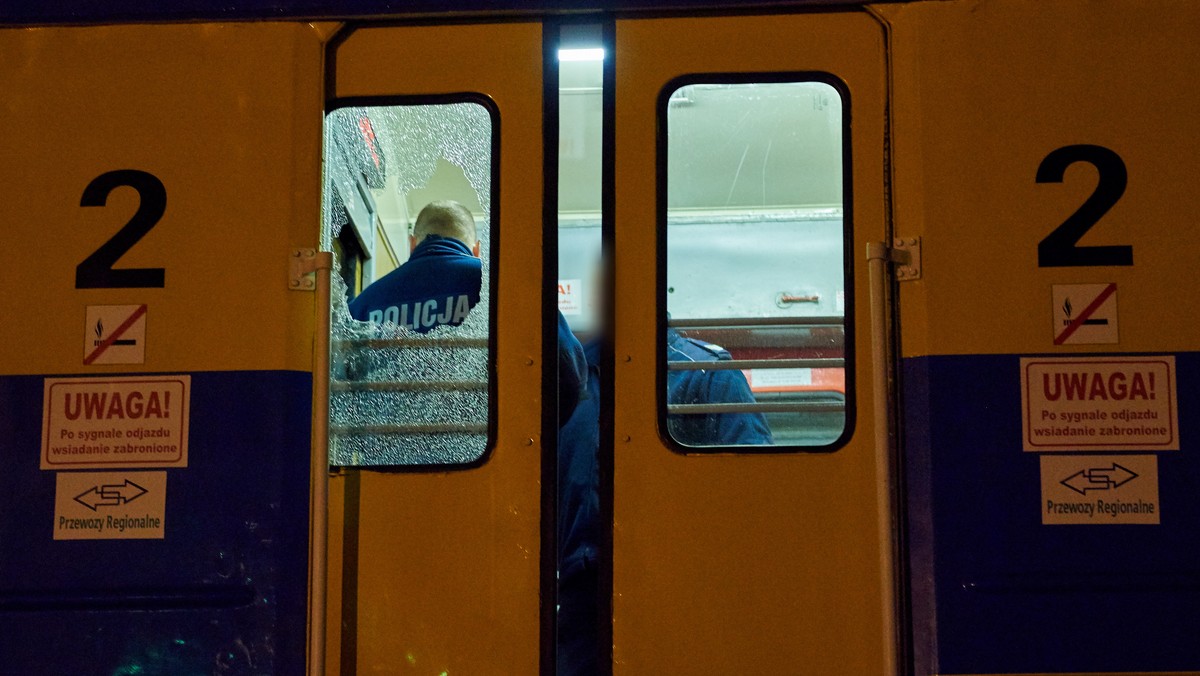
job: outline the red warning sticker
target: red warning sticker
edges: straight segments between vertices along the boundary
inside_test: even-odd
[[[127,467],[187,467],[187,451],[190,375],[81,378],[47,378],[44,382],[44,395],[41,469],[70,469]]]
[[[1021,358],[1022,413],[1024,450],[1041,452],[1107,450],[1179,450],[1174,356],[1141,357],[1097,356],[1070,358]]]

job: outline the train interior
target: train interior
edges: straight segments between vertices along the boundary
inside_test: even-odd
[[[713,357],[711,363],[669,358],[668,371],[739,370],[753,394],[753,402],[665,401],[669,435],[675,421],[692,416],[750,413],[766,418],[772,445],[810,450],[830,449],[846,429],[847,290],[848,268],[843,188],[843,108],[840,93],[832,85],[799,74],[796,78],[683,83],[663,95],[666,126],[665,285],[661,306],[669,329]],[[487,442],[491,203],[491,184],[495,168],[489,111],[479,101],[461,101],[338,108],[327,116],[323,245],[336,253],[338,273],[334,312],[331,461],[342,466],[467,464],[483,456]],[[585,344],[600,337],[602,154],[604,49],[593,44],[564,42],[559,54],[558,303],[573,332]],[[347,313],[346,302],[409,259],[411,227],[424,204],[448,198],[469,207],[478,225],[484,274],[482,299],[462,326],[440,326],[429,332],[418,332],[420,317],[403,307],[382,322],[356,321]],[[674,438],[683,447],[723,446],[719,439]],[[628,272],[655,285],[653,269]]]

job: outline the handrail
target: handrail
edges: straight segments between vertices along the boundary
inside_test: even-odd
[[[334,341],[334,349],[359,348],[370,348],[375,349],[391,347],[423,347],[446,348],[488,348],[488,338],[450,337],[397,337],[395,338],[347,338]]]
[[[761,402],[757,403],[717,403],[695,404],[678,404],[668,405],[667,410],[668,414],[724,414],[747,413],[787,413],[798,412],[821,413],[837,413],[846,411],[844,403],[794,402],[790,403],[776,402]]]
[[[408,424],[345,426],[335,426],[331,428],[331,434],[338,436],[375,434],[408,434],[412,435],[446,433],[487,434],[488,430],[487,423],[411,423]]]
[[[844,368],[845,360],[841,358],[818,358],[816,359],[740,359],[705,361],[669,361],[667,365],[669,371],[722,370],[809,368]]]
[[[489,387],[487,381],[403,381],[395,382],[373,381],[352,381],[338,380],[331,383],[331,390],[335,392],[360,392],[364,391],[377,392],[402,391],[468,391],[485,390]]]
[[[668,319],[667,325],[672,328],[707,328],[744,327],[789,326],[842,326],[846,323],[843,316],[814,316],[812,317],[754,317],[736,318]]]
[[[891,434],[894,418],[889,391],[890,386],[889,313],[888,288],[892,280],[889,268],[892,252],[885,242],[868,242],[866,250],[868,260],[872,373],[871,387],[872,391],[874,460],[877,522],[878,562],[882,597],[885,661],[885,676],[891,676],[898,673],[897,664],[896,638],[899,634],[895,610],[899,607],[896,581],[896,521],[897,507],[893,482],[896,471],[892,459]]]
[[[315,274],[315,310],[313,352],[313,415],[310,466],[310,498],[311,502],[310,525],[308,631],[308,675],[321,676],[325,673],[328,566],[329,441],[329,404],[331,312],[331,281],[333,258],[331,252],[318,252],[312,255],[312,270]]]

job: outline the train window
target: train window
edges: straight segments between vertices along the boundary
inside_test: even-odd
[[[493,181],[498,162],[494,141],[495,109],[484,98],[459,97],[454,101],[394,100],[381,105],[351,105],[335,109],[326,116],[323,248],[335,253],[331,346],[330,463],[336,466],[435,466],[468,465],[483,460],[490,438],[493,361],[490,338],[492,306]]]
[[[660,139],[660,237],[666,249],[665,273],[660,275],[660,309],[663,313],[662,426],[673,445],[685,450],[739,447],[746,451],[833,450],[849,433],[851,335],[848,324],[850,283],[846,101],[839,83],[826,76],[693,76],[670,83],[659,101],[664,136]]]

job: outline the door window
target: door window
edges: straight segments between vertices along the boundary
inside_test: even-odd
[[[669,84],[660,99],[660,158],[665,191],[660,197],[660,237],[665,239],[666,256],[663,295],[665,371],[662,392],[666,434],[675,445],[688,449],[738,447],[830,449],[848,435],[850,332],[847,323],[850,285],[846,101],[841,89],[831,77],[748,76],[691,76]]]
[[[339,466],[463,465],[481,461],[489,445],[492,403],[491,313],[493,280],[491,276],[495,213],[492,191],[498,160],[493,135],[497,113],[485,99],[456,100],[340,107],[327,114],[326,125],[323,247],[335,253],[331,348],[330,463]]]

